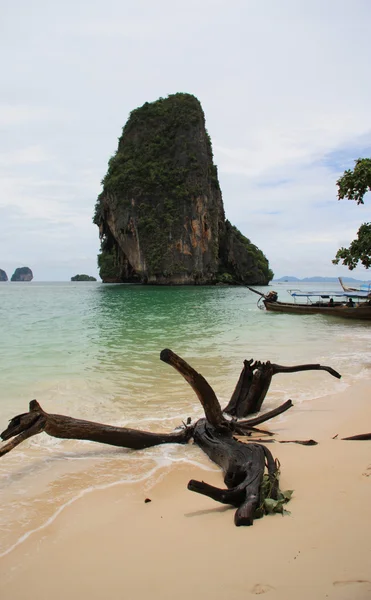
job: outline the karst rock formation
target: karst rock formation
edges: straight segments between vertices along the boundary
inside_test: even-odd
[[[110,159],[107,173],[103,180],[103,189],[96,203],[94,221],[100,229],[101,249],[98,261],[102,281],[114,283],[187,284],[267,284],[273,277],[268,261],[262,252],[226,220],[217,169],[214,164],[210,138],[205,127],[205,118],[200,102],[190,94],[178,93],[152,103],[146,103],[131,113],[120,138],[116,154]]]
[[[14,272],[11,278],[12,283],[13,282],[27,282],[32,281],[33,277],[33,275],[32,270],[28,267],[18,267]]]

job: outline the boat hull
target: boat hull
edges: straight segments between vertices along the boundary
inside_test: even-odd
[[[344,305],[332,307],[328,306],[316,306],[312,304],[285,303],[277,301],[275,302],[270,302],[263,300],[265,306],[268,311],[274,312],[298,314],[320,314],[341,317],[341,318],[354,319],[371,320],[371,305],[362,304],[362,305],[352,307],[348,307]]]

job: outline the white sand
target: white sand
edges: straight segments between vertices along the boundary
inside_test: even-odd
[[[294,406],[283,423],[273,419],[268,426],[278,433],[277,439],[315,438],[320,445],[313,447],[274,443],[268,446],[281,463],[281,489],[294,489],[293,500],[287,505],[291,516],[266,516],[251,527],[236,528],[233,523],[234,509],[220,505],[209,499],[186,490],[189,478],[202,479],[223,487],[221,473],[204,471],[187,465],[173,467],[150,492],[145,492],[141,484],[130,486],[121,485],[105,490],[92,492],[65,509],[48,527],[33,535],[0,560],[0,598],[43,600],[154,599],[197,599],[230,600],[254,597],[261,594],[270,599],[294,600],[315,600],[324,598],[350,600],[371,599],[371,440],[362,442],[333,440],[334,435],[344,436],[371,431],[371,405],[370,382],[363,381],[354,385],[344,393],[319,399],[304,407]],[[151,497],[152,503],[143,503],[146,496]]]

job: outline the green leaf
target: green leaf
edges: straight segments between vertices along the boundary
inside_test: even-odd
[[[271,514],[274,512],[277,505],[278,501],[274,500],[270,498],[266,498],[264,501],[264,507],[265,511],[267,514]]]

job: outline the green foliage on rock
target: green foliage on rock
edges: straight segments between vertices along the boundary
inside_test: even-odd
[[[1,269],[0,270],[0,280],[1,282],[5,282],[8,281],[8,277],[5,271]]]
[[[171,192],[173,202],[180,201],[191,195],[203,192],[196,182],[198,159],[192,140],[187,134],[201,121],[204,125],[204,115],[199,101],[193,96],[189,94],[178,93],[152,103],[147,103],[131,112],[129,119],[123,129],[116,154],[109,160],[107,173],[102,182],[105,193],[116,193],[122,195],[121,201],[129,203],[132,196],[144,198],[153,196],[162,198]],[[94,222],[99,225],[101,213],[101,198],[97,200]],[[210,171],[214,179],[214,183],[218,185],[215,165],[209,165]],[[212,160],[211,142],[207,134],[208,158]],[[192,169],[194,185],[190,187],[187,177]]]
[[[120,279],[120,270],[117,261],[116,255],[114,251],[105,250],[101,252],[98,256],[98,266],[100,270],[100,276],[103,281],[109,281],[118,282]]]
[[[232,228],[234,234],[238,240],[245,248],[248,254],[251,258],[254,265],[257,269],[259,271],[258,275],[262,279],[270,281],[274,277],[274,273],[269,267],[269,262],[263,252],[246,237],[233,225]]]
[[[346,170],[341,178],[337,181],[338,191],[338,199],[346,199],[356,201],[358,205],[364,203],[364,197],[367,192],[371,190],[371,159],[367,158],[363,159],[360,158],[355,161],[355,166],[353,170]],[[349,248],[340,247],[332,263],[337,264],[341,261],[343,265],[347,266],[352,271],[360,262],[367,270],[371,265],[371,223],[364,223],[359,228],[357,234],[357,238],[351,242]]]
[[[246,237],[234,226],[227,220],[224,237],[220,247],[220,268],[218,277],[218,281],[225,282],[225,272],[229,273],[235,284],[264,284],[273,279],[274,274],[269,267],[269,263],[263,252]],[[220,279],[221,275],[224,278]]]

